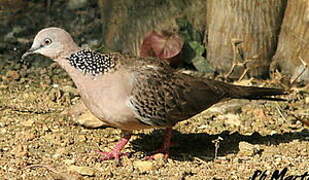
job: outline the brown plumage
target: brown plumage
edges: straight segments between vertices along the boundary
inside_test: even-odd
[[[113,126],[123,130],[124,136],[116,146],[112,152],[101,152],[104,156],[103,159],[118,159],[122,155],[120,151],[128,141],[132,130],[136,130],[157,127],[162,127],[167,128],[166,140],[160,151],[168,155],[172,127],[178,122],[189,118],[197,114],[224,99],[232,98],[245,99],[272,99],[269,96],[284,94],[286,92],[280,89],[238,86],[225,83],[219,81],[196,77],[178,72],[169,67],[165,62],[154,58],[142,58],[123,55],[116,53],[101,54],[90,50],[82,50],[76,45],[70,35],[65,31],[59,28],[47,28],[40,31],[36,36],[30,50],[24,54],[23,58],[30,54],[37,53],[48,57],[59,63],[69,74],[75,83],[80,92],[82,100],[92,113],[99,119]]]

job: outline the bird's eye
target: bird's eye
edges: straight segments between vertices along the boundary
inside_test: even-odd
[[[52,40],[48,38],[47,38],[45,39],[44,40],[44,45],[48,45],[51,44]]]

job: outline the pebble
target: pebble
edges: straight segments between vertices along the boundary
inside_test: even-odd
[[[71,165],[75,163],[75,160],[73,159],[67,159],[63,161],[66,165]]]
[[[154,169],[154,165],[153,162],[149,161],[145,161],[137,160],[139,161],[134,161],[133,164],[134,168],[139,169],[139,171],[144,172],[146,172]]]
[[[22,125],[27,127],[31,127],[34,123],[34,120],[30,120],[32,119],[25,121],[21,122]]]
[[[106,124],[102,121],[96,118],[90,111],[86,111],[86,112],[82,114],[76,119],[75,119],[77,123],[83,126],[90,128],[95,128],[100,127],[105,125]]]
[[[27,152],[28,151],[26,146],[24,145],[18,144],[20,145],[17,145],[13,148],[11,152],[14,156],[18,157],[22,157],[26,156]]]
[[[9,70],[8,72],[7,70],[6,77],[8,80],[18,80],[20,78],[20,74],[16,71],[12,70]]]
[[[0,130],[0,134],[6,134],[7,132],[8,131],[4,128],[1,128]]]
[[[262,150],[256,145],[254,145],[247,142],[242,142],[244,141],[240,142],[239,143],[239,150],[238,155],[247,156],[253,156],[260,152]]]
[[[9,87],[6,85],[0,84],[0,89],[7,89]]]
[[[221,119],[225,119],[225,124],[232,126],[237,126],[237,127],[241,125],[241,122],[239,116],[240,115],[229,113],[228,114],[220,115],[216,118]]]
[[[164,158],[164,154],[162,153],[158,153],[154,155],[153,156],[154,160],[163,160]]]
[[[61,157],[63,155],[67,153],[67,150],[65,148],[61,147],[62,148],[58,148],[55,152],[55,153],[52,157],[56,159]]]
[[[68,167],[68,170],[71,171],[77,172],[79,174],[85,176],[89,176],[91,177],[95,175],[95,170],[92,168],[84,166],[78,166],[72,165]]]
[[[73,121],[80,125],[84,126],[88,128],[97,128],[106,125],[105,123],[94,116],[85,106],[82,102],[79,102],[71,107],[67,113],[71,118]]]
[[[309,104],[309,97],[306,97],[305,100],[305,104]]]
[[[72,10],[74,10],[86,7],[88,2],[87,0],[69,0],[67,6],[68,4],[68,8]]]

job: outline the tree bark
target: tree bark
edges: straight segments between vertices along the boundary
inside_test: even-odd
[[[248,70],[246,74],[250,76],[259,77],[267,77],[269,74],[269,66],[276,49],[278,37],[286,4],[286,0],[231,0],[207,0],[207,30],[208,34],[207,45],[207,58],[218,72],[227,74],[230,72],[230,78],[239,78],[244,71]],[[235,71],[230,71],[232,66],[238,62],[245,64],[246,65],[236,66],[234,70]]]
[[[275,56],[273,57],[272,70],[279,69],[283,74],[287,76],[293,80],[300,75],[299,80],[304,80],[305,82],[309,82],[309,71],[308,66],[305,70],[305,64],[309,65],[309,0],[288,0],[287,8],[285,12],[284,18],[279,38],[278,47]],[[301,59],[305,61],[303,63]]]

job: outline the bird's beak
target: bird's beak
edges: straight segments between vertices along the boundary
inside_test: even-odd
[[[35,51],[41,48],[41,46],[40,46],[38,47],[32,47],[26,52],[22,55],[21,60],[23,60],[29,55],[37,53]]]

